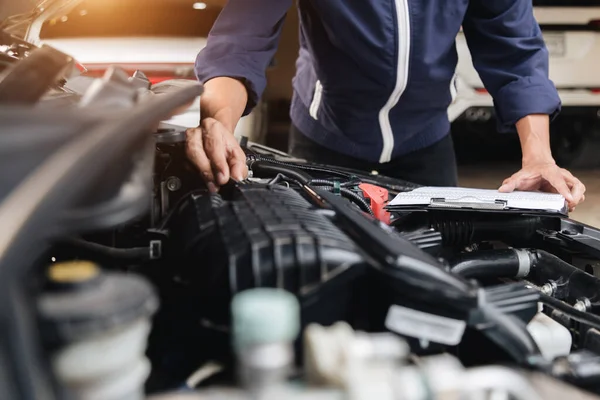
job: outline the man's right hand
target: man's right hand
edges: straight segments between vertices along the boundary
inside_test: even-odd
[[[205,91],[201,98],[201,113],[203,117],[199,127],[187,130],[187,155],[191,162],[196,165],[208,187],[212,191],[216,191],[218,187],[227,183],[231,177],[236,180],[244,180],[248,174],[245,155],[234,136],[233,132],[246,106],[248,97],[245,86],[237,79],[225,77],[217,77],[205,83]]]
[[[242,180],[246,178],[248,171],[246,164],[246,156],[232,133],[220,122],[213,118],[206,118],[202,120],[201,125],[197,128],[188,129],[186,133],[187,151],[188,158],[199,170],[205,182],[206,182],[210,191],[216,191],[218,186],[224,185],[229,181],[230,177],[237,180]]]

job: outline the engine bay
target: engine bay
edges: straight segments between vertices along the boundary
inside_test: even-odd
[[[420,207],[402,212],[385,206],[395,195],[416,189],[417,185],[373,174],[305,162],[267,147],[241,140],[250,174],[246,181],[231,181],[216,193],[209,191],[185,156],[186,129],[161,122],[203,93],[201,85],[176,80],[152,86],[140,71],[131,77],[114,67],[102,79],[80,77],[57,79],[73,68],[73,59],[50,48],[40,48],[13,60],[0,79],[1,160],[7,165],[1,177],[0,232],[0,378],[0,398],[162,399],[311,398],[393,399],[508,398],[521,399],[596,398],[600,393],[600,231],[556,213]],[[14,87],[29,87],[28,91],[15,92]]]

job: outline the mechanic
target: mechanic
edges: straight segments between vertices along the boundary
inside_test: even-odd
[[[584,200],[585,186],[568,171],[557,166],[550,151],[549,122],[559,112],[561,104],[557,91],[548,75],[549,56],[530,0],[299,0],[300,28],[300,47],[291,108],[292,127],[289,150],[292,155],[315,162],[371,171],[425,185],[457,186],[457,170],[447,111],[452,100],[453,82],[457,61],[455,38],[462,26],[477,70],[494,101],[499,127],[504,131],[517,130],[522,150],[522,169],[503,182],[500,191],[527,190],[555,191],[563,195],[571,208]],[[197,59],[195,72],[206,88],[201,100],[201,126],[188,131],[188,154],[212,189],[227,182],[230,176],[239,180],[247,174],[244,154],[233,135],[235,126],[257,103],[266,85],[266,69],[274,57],[285,17],[293,0],[228,0]]]

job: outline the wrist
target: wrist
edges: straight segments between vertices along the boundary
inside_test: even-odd
[[[201,120],[208,118],[213,118],[220,122],[228,131],[233,132],[246,106],[248,96],[245,87],[242,82],[236,79],[227,77],[217,77],[205,82],[204,86],[205,90],[200,99],[200,114]]]
[[[534,165],[552,165],[556,164],[556,163],[550,151],[544,152],[537,151],[537,152],[529,154],[523,151],[522,163],[523,167]]]
[[[233,132],[237,124],[237,120],[234,116],[232,110],[227,107],[221,108],[217,110],[211,109],[204,110],[201,106],[200,119],[201,123],[207,120],[215,120],[222,124],[228,131]]]
[[[522,153],[522,162],[523,166],[534,165],[540,165],[555,164],[550,147],[549,120],[548,115],[530,115],[523,118],[517,122],[516,126],[521,145]]]

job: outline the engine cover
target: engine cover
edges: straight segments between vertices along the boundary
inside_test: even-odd
[[[233,189],[228,200],[217,194],[195,194],[188,197],[173,217],[170,226],[173,233],[171,244],[180,261],[182,278],[192,282],[206,293],[227,293],[231,295],[243,290],[256,287],[277,287],[301,295],[308,295],[332,278],[362,263],[362,258],[353,242],[325,216],[317,211],[299,194],[293,190],[279,186],[253,185],[242,185]]]

